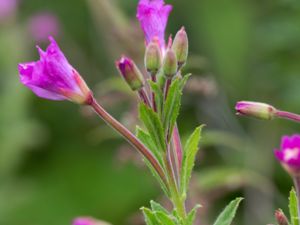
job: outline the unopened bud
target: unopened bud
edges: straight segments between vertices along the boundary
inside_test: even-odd
[[[235,108],[237,112],[237,114],[242,115],[253,117],[259,119],[265,120],[269,120],[273,119],[276,115],[276,111],[278,111],[272,106],[264,103],[254,102],[245,101],[241,101],[236,104]]]
[[[144,85],[144,79],[142,74],[134,62],[130,58],[123,56],[120,60],[116,62],[116,65],[120,73],[125,80],[133,91],[135,91],[141,89]]]
[[[172,48],[168,48],[165,54],[165,56],[163,64],[163,69],[164,75],[168,78],[172,78],[177,72],[178,64],[176,55]]]
[[[279,225],[289,225],[289,223],[287,217],[286,217],[281,209],[279,209],[275,211],[275,217],[278,224]]]
[[[107,223],[102,221],[96,220],[92,218],[88,217],[81,217],[74,219],[74,220],[72,224],[73,225],[110,225]]]
[[[161,68],[162,62],[162,55],[159,44],[157,40],[153,40],[147,47],[146,49],[145,56],[145,66],[148,72],[152,74],[156,74],[159,70]]]
[[[174,39],[173,45],[172,47],[177,57],[179,67],[185,64],[187,60],[188,54],[188,50],[189,46],[187,34],[184,27],[182,27],[181,30],[178,31]]]

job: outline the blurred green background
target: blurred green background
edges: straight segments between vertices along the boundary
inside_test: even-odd
[[[86,80],[106,109],[133,130],[136,122],[136,99],[119,77],[114,65],[115,60],[124,53],[132,57],[142,66],[144,48],[142,35],[135,17],[137,0],[21,0],[16,12],[0,23],[0,225],[68,225],[75,216],[92,216],[117,225],[133,225],[144,224],[138,208],[148,205],[151,198],[169,204],[161,195],[161,191],[148,171],[144,167],[138,154],[89,110],[67,102],[55,102],[39,99],[19,83],[17,68],[19,62],[36,60],[38,56],[35,47],[37,41],[43,48],[48,44],[43,40],[35,40],[29,25],[34,15],[47,12],[58,18],[59,30],[55,36],[68,59]],[[287,196],[292,184],[291,180],[276,161],[272,150],[279,145],[281,135],[296,133],[300,126],[287,121],[276,120],[268,122],[235,117],[234,105],[237,100],[252,100],[270,103],[279,108],[296,112],[300,112],[300,0],[230,0],[168,0],[174,7],[169,19],[168,32],[174,34],[183,24],[186,28],[190,39],[190,59],[185,69],[194,75],[186,86],[179,123],[179,127],[183,139],[199,124],[207,124],[204,134],[189,197],[188,207],[198,202],[203,205],[199,212],[197,225],[209,225],[225,205],[235,196],[246,197],[234,223],[246,225],[274,223],[273,212],[280,207],[287,211]]]

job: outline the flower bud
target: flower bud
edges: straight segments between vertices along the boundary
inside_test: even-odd
[[[187,34],[184,27],[182,27],[180,31],[178,31],[175,37],[172,47],[177,57],[179,67],[185,64],[187,60],[188,54],[188,50],[189,46]]]
[[[147,47],[146,49],[145,58],[145,66],[148,72],[152,74],[156,74],[161,67],[162,62],[161,55],[162,55],[161,52],[159,44],[157,40],[153,40]]]
[[[172,48],[168,48],[165,54],[165,56],[163,64],[163,70],[164,74],[167,78],[171,78],[177,73],[178,65],[177,58],[175,53]]]
[[[116,65],[120,73],[132,90],[135,91],[141,89],[144,85],[144,79],[142,74],[134,62],[130,58],[123,56],[120,60],[116,62]]]
[[[79,217],[75,219],[74,220],[72,224],[73,225],[110,225],[107,223],[102,221],[96,220],[92,218],[88,217]]]
[[[255,118],[265,120],[269,120],[273,119],[276,115],[276,111],[278,111],[272,106],[264,103],[254,102],[245,101],[241,101],[236,104],[235,108],[237,112],[237,114],[254,117]]]
[[[286,217],[281,209],[279,209],[275,211],[275,217],[278,224],[279,225],[289,225],[289,223],[287,217]]]

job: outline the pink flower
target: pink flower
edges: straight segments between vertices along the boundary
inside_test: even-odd
[[[12,15],[15,11],[17,7],[18,1],[16,0],[0,0],[0,21],[4,20],[8,17]]]
[[[78,73],[69,63],[55,41],[51,36],[49,39],[51,42],[46,51],[44,51],[38,47],[39,52],[40,56],[40,60],[35,62],[23,63],[19,64],[19,68],[20,78],[21,82],[35,93],[39,97],[48,99],[53,100],[65,100],[67,99],[81,104],[86,102],[90,98],[91,94],[88,88],[83,80]]]
[[[95,225],[95,221],[93,219],[86,217],[79,217],[81,218],[77,218],[73,221],[72,225]]]
[[[159,43],[164,50],[165,44],[165,31],[169,15],[172,9],[172,5],[165,5],[164,0],[140,0],[138,5],[137,12],[137,17],[140,22],[142,30],[144,31],[146,41],[147,45],[155,37],[159,38]]]
[[[276,115],[276,109],[272,106],[268,104],[257,102],[245,101],[241,101],[236,103],[235,110],[236,110],[238,115],[241,115],[253,117],[258,119],[269,120],[273,119]]]
[[[59,23],[57,18],[54,14],[46,12],[42,12],[37,14],[32,17],[31,18],[29,22],[29,29],[30,33],[34,39],[38,42],[42,42],[47,41],[48,37],[51,36],[57,36],[59,32]]]
[[[300,135],[296,134],[295,135],[289,136],[283,136],[281,142],[281,146],[280,150],[275,150],[275,154],[276,158],[280,161],[283,166],[290,174],[295,175],[299,175],[300,171]]]

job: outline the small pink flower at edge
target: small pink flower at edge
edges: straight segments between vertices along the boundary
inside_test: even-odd
[[[283,136],[281,142],[281,146],[279,150],[275,149],[274,153],[276,157],[280,162],[283,166],[291,175],[296,176],[300,175],[300,135],[296,134],[295,135],[289,136]]]
[[[38,96],[42,98],[53,100],[70,100],[77,103],[83,104],[89,99],[91,94],[89,90],[84,81],[75,69],[71,66],[61,50],[53,38],[49,36],[50,44],[45,52],[38,47],[38,49],[40,56],[40,60],[35,62],[23,63],[19,64],[20,79],[23,84],[34,92]]]
[[[165,5],[164,0],[140,0],[138,5],[137,12],[137,17],[140,23],[142,29],[145,35],[145,39],[147,44],[150,43],[156,36],[159,40],[159,44],[164,50],[165,46],[165,30],[166,28],[169,15],[172,9],[172,5]]]

